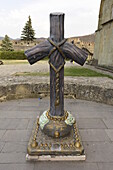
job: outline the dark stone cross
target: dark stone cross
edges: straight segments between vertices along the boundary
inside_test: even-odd
[[[76,46],[70,43],[66,42],[66,39],[64,39],[64,14],[62,13],[51,13],[50,16],[50,38],[49,38],[44,42],[26,51],[25,54],[30,64],[33,64],[38,61],[48,56],[49,57],[50,71],[50,114],[53,116],[63,116],[64,112],[64,68],[65,60],[66,58],[71,59],[81,65],[83,65],[87,58],[87,56],[86,52],[80,49]]]
[[[79,48],[73,44],[66,41],[66,39],[64,39],[64,14],[62,13],[51,13],[50,16],[50,38],[49,38],[45,41],[26,51],[25,54],[30,64],[33,64],[38,61],[48,56],[49,57],[50,71],[50,115],[53,116],[63,116],[64,114],[64,68],[65,60],[66,58],[72,60],[81,65],[83,65],[87,58],[87,53]]]

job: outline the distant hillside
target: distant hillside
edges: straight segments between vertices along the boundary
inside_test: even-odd
[[[0,40],[3,40],[4,38],[5,37],[0,37]]]
[[[71,37],[72,38],[79,38],[81,41],[86,42],[94,42],[95,40],[95,33],[93,34],[83,36]]]
[[[3,40],[4,38],[5,37],[0,37],[0,40]],[[10,40],[14,40],[13,39],[9,37]]]
[[[94,42],[95,40],[95,34],[91,34],[89,35],[82,36],[72,37],[68,38],[71,39],[78,38],[82,41],[85,42]],[[37,38],[35,39],[39,42],[42,42],[46,40],[46,38],[42,37],[41,38]],[[10,38],[10,40],[18,40],[19,42],[20,38],[14,39]],[[0,37],[0,40],[4,39],[4,37]]]

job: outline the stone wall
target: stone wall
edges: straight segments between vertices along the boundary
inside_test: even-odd
[[[95,41],[94,58],[98,60],[98,65],[113,66],[113,0],[103,0],[101,1],[99,17],[98,30],[96,32]]]
[[[67,98],[82,99],[86,100],[99,102],[108,104],[113,105],[113,80],[108,78],[103,78],[97,77],[99,78],[94,78],[88,77],[90,78],[82,77],[75,77],[77,78],[71,77],[65,77],[64,94],[65,97]],[[49,96],[50,92],[49,79],[49,77],[39,77],[35,76],[37,77],[19,77],[1,78],[0,85],[0,101],[10,100],[12,99],[25,98],[34,97],[41,98],[47,96]]]

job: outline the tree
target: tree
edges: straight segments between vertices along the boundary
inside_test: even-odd
[[[5,37],[2,41],[1,48],[2,46],[1,50],[4,51],[14,51],[13,46],[8,36],[9,35],[5,35]]]
[[[23,29],[21,36],[21,40],[28,41],[33,41],[35,38],[35,32],[32,27],[32,23],[31,18],[29,15],[28,20],[26,23],[24,28]]]

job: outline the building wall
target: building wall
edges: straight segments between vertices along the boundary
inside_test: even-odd
[[[94,42],[91,42],[81,41],[80,38],[69,38],[68,41],[69,42],[71,43],[72,42],[78,47],[82,49],[82,48],[86,48],[89,52],[88,59],[86,60],[92,60],[93,59],[94,47]],[[90,55],[90,53],[91,53],[91,54]]]
[[[113,0],[101,0],[100,11],[99,15],[98,30],[96,31],[95,40],[94,57],[94,58],[98,60],[98,65],[113,66]]]
[[[39,39],[38,41],[38,39],[32,42],[31,41],[27,42],[28,41],[15,40],[11,40],[11,41],[13,45],[14,50],[17,51],[24,51],[31,48],[36,45],[44,41],[46,39],[42,38],[44,39]],[[0,47],[1,49],[2,40],[0,40]]]

